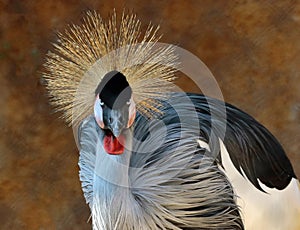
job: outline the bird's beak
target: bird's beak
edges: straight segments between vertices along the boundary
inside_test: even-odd
[[[113,134],[116,138],[118,138],[122,132],[124,128],[122,124],[120,122],[116,122],[112,125],[111,126],[111,130]]]
[[[126,114],[124,110],[120,109],[118,110],[110,110],[109,113],[104,116],[105,117],[106,129],[105,134],[103,140],[103,146],[105,151],[110,154],[115,155],[119,155],[124,153],[125,148],[126,136],[124,131],[126,127],[127,121],[127,119],[124,119],[125,114]]]
[[[108,118],[106,118],[107,122],[107,128],[109,128],[113,135],[117,138],[122,134],[123,130],[125,130],[128,122],[128,109],[119,109],[115,110],[111,110]]]

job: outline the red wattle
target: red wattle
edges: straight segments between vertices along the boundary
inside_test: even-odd
[[[106,152],[113,155],[119,155],[123,153],[125,148],[124,147],[125,137],[122,135],[121,135],[117,138],[111,133],[110,132],[106,134],[103,140],[103,145]]]

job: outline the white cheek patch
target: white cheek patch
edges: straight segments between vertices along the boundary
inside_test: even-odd
[[[103,105],[99,98],[99,95],[97,95],[94,105],[94,115],[98,125],[103,129],[104,128],[103,115],[102,105]]]
[[[128,129],[131,125],[132,126],[133,123],[135,119],[136,113],[136,106],[132,97],[131,97],[130,101],[129,112],[129,117],[127,127]]]

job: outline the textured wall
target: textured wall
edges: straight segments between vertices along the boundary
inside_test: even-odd
[[[90,224],[86,222],[89,216],[89,212],[83,198],[79,183],[77,162],[78,152],[73,139],[72,129],[67,127],[62,120],[58,119],[59,114],[53,114],[52,109],[48,102],[46,92],[41,83],[39,72],[46,52],[51,47],[50,42],[55,40],[55,31],[63,29],[68,23],[78,22],[86,9],[95,9],[105,17],[115,8],[120,14],[124,7],[134,11],[144,24],[151,21],[155,24],[161,23],[161,32],[165,35],[161,41],[178,45],[192,52],[204,61],[216,78],[226,100],[248,112],[270,129],[283,145],[291,159],[298,175],[300,175],[300,156],[298,152],[300,145],[300,75],[300,5],[299,1],[225,1],[221,0],[189,1],[95,1],[78,1],[72,0],[50,1],[36,1],[0,0],[0,127],[0,229],[90,229]],[[182,78],[178,83],[186,90],[197,92],[196,88]]]

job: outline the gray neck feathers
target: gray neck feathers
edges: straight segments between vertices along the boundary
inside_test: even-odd
[[[154,135],[150,135],[145,143],[136,143],[136,139],[129,139],[134,141],[134,152],[130,151],[132,146],[128,146],[126,152],[118,156],[112,156],[105,153],[102,148],[100,141],[102,133],[93,118],[86,118],[79,129],[80,151],[79,165],[80,169],[80,178],[85,197],[91,208],[93,228],[99,230],[111,230],[178,229],[242,229],[242,225],[231,187],[225,176],[213,162],[213,159],[204,156],[202,150],[197,149],[197,143],[194,138],[197,133],[191,133],[189,129],[185,131],[181,129],[183,137],[182,142],[178,143],[178,138],[168,135],[169,139],[159,148],[149,149],[149,146],[157,146],[161,138],[161,133],[157,133],[160,128],[156,128]],[[142,127],[146,124],[141,121],[138,127]],[[170,128],[177,133],[178,127]]]

